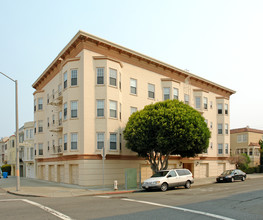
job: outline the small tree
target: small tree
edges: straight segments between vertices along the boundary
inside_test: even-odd
[[[139,154],[137,155],[143,157],[150,162],[152,170],[155,172],[161,169],[167,169],[168,165],[168,159],[171,154],[178,155],[185,157],[193,157],[200,153],[204,152],[208,148],[210,135],[210,132],[204,119],[198,111],[178,100],[169,100],[145,106],[143,110],[135,112],[131,115],[124,131],[124,136],[127,141],[126,147]]]

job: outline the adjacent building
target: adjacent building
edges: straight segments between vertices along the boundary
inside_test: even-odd
[[[5,138],[1,138],[0,141],[0,167],[5,164],[6,164],[7,161],[6,158],[7,142],[9,138],[7,137],[3,137]]]
[[[249,166],[254,167],[260,165],[260,149],[259,140],[263,140],[263,130],[253,129],[248,127],[248,126],[243,128],[231,129],[230,133],[231,133],[230,143],[231,147],[231,154],[234,155],[247,154],[250,158],[251,162],[250,162]]]
[[[19,149],[20,167],[20,176],[31,178],[35,178],[35,174],[34,151],[34,122],[28,122],[24,123],[24,126],[19,129]]]
[[[169,168],[182,167],[188,168],[193,172],[195,177],[215,176],[224,170],[234,167],[227,161],[230,154],[230,114],[229,110],[230,102],[230,96],[236,92],[222,86],[175,67],[116,44],[84,32],[79,31],[33,84],[34,91],[34,144],[36,155],[37,178],[59,182],[83,185],[91,185],[112,184],[114,179],[123,184],[125,180],[124,172],[126,168],[136,169],[143,179],[151,175],[150,165],[144,159],[139,157],[125,147],[125,141],[123,137],[123,131],[130,115],[134,112],[142,109],[146,105],[168,99],[178,99],[195,108],[203,115],[211,132],[211,137],[208,150],[195,158],[181,158],[177,156],[171,156],[169,160]],[[104,148],[105,161],[102,156]]]

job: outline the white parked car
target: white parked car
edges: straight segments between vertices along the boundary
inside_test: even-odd
[[[191,172],[187,169],[174,169],[170,170],[163,170],[159,171],[152,176],[152,177],[148,179],[143,182],[142,188],[146,190],[153,189],[162,189],[160,190],[165,191],[169,188],[180,186],[184,186],[185,188],[189,189],[194,182],[193,176]]]

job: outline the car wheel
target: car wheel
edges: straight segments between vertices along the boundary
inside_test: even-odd
[[[163,183],[161,186],[161,191],[165,192],[168,188],[168,184],[167,183]]]
[[[192,186],[191,185],[190,181],[187,181],[185,184],[185,188],[188,189]]]
[[[241,180],[244,181],[245,181],[245,177],[243,176]]]
[[[232,182],[234,182],[234,178],[232,176],[231,181]]]

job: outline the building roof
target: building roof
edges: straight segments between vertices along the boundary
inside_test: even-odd
[[[80,45],[81,49],[80,51],[87,48],[91,50],[95,51],[99,53],[103,51],[102,49],[108,48],[107,50],[119,55],[123,55],[129,58],[133,58],[139,61],[152,66],[153,67],[162,69],[170,72],[175,75],[176,74],[182,76],[183,79],[190,78],[194,80],[200,84],[208,84],[211,88],[215,88],[224,92],[226,97],[228,97],[236,92],[235,91],[195,75],[165,63],[155,59],[132,50],[124,47],[103,39],[82,31],[80,30],[73,38],[64,48],[53,61],[32,85],[33,88],[41,90],[45,84],[44,82],[40,87],[42,81],[48,82],[47,77],[54,77],[58,73],[61,68],[63,61],[71,55],[74,50]],[[85,43],[94,44],[89,47],[85,47]],[[128,60],[124,58],[125,62]]]
[[[245,127],[243,128],[231,129],[230,132],[230,134],[233,134],[246,132],[250,132],[263,134],[263,130],[255,129],[247,127]]]

